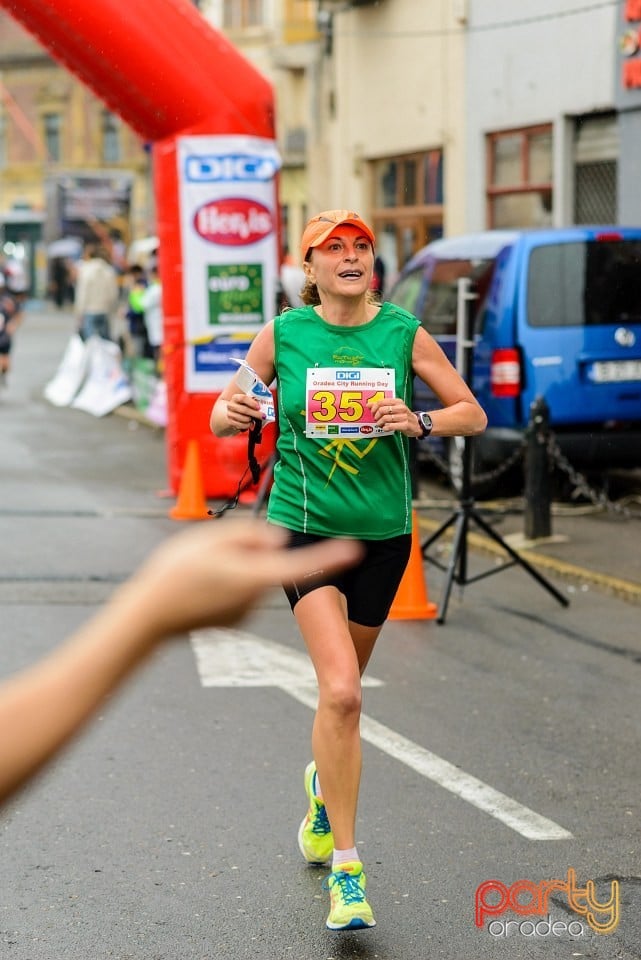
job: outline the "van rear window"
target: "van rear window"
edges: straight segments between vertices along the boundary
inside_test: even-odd
[[[641,241],[588,241],[546,245],[534,248],[531,252],[528,273],[527,304],[527,317],[530,327],[560,327],[606,325],[641,323]]]

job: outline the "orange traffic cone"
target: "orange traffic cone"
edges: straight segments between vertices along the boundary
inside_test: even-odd
[[[169,512],[169,517],[178,520],[198,520],[208,518],[208,509],[204,494],[204,489],[198,442],[194,440],[189,440],[176,504]]]
[[[409,561],[400,584],[389,615],[388,619],[392,620],[425,619],[436,619],[438,611],[437,604],[429,602],[424,574],[417,515],[414,509],[412,521],[412,541]]]

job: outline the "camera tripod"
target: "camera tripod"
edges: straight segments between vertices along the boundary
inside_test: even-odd
[[[422,554],[427,561],[438,567],[446,573],[445,581],[437,615],[437,623],[444,624],[452,586],[454,581],[462,587],[518,564],[563,605],[568,606],[569,600],[561,593],[498,534],[476,508],[474,499],[470,492],[471,438],[465,437],[464,441],[462,483],[459,504],[457,508],[450,516],[421,546]],[[493,567],[473,576],[468,576],[467,551],[467,535],[471,523],[475,524],[505,551],[511,558],[497,567]],[[451,555],[447,567],[428,554],[429,549],[451,526],[454,526]]]
[[[563,605],[568,607],[569,601],[545,578],[502,538],[478,511],[471,490],[472,437],[463,437],[463,446],[461,484],[458,507],[450,516],[421,546],[423,557],[446,573],[445,581],[437,615],[437,623],[444,624],[453,581],[462,587],[518,564]],[[471,523],[475,524],[506,551],[510,559],[498,567],[493,567],[472,577],[468,576],[467,551],[467,535]],[[470,334],[470,303],[476,298],[476,294],[470,292],[470,280],[458,279],[457,321],[457,350],[456,365],[464,380],[469,384],[471,371],[471,352],[473,345]],[[451,555],[447,566],[428,554],[429,548],[453,525],[454,529]]]

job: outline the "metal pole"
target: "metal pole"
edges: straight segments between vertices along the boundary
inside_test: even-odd
[[[549,409],[544,398],[539,395],[530,406],[530,418],[526,435],[527,439],[525,458],[525,481],[524,485],[525,507],[525,536],[531,540],[549,537],[551,533],[551,509],[550,478],[548,456],[549,424]]]
[[[471,280],[467,278],[458,278],[457,283],[457,311],[455,364],[458,372],[469,386],[470,382],[471,366],[471,349],[473,345],[469,305],[471,301],[477,299],[477,294],[471,292]]]

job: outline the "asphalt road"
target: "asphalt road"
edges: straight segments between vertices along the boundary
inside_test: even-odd
[[[638,760],[641,723],[639,606],[596,587],[586,572],[584,588],[551,570],[545,574],[571,601],[566,609],[518,566],[452,592],[446,623],[401,621],[387,623],[369,668],[363,718],[364,770],[357,834],[378,926],[362,933],[334,934],[326,930],[325,871],[305,866],[297,853],[296,832],[306,806],[301,777],[308,758],[314,689],[293,621],[280,593],[274,592],[237,633],[208,632],[169,644],[110,702],[77,742],[0,814],[0,941],[9,960],[287,960],[475,960],[479,958],[641,958],[640,794]],[[7,675],[50,650],[97,607],[153,546],[182,525],[167,516],[173,502],[158,495],[166,484],[163,434],[117,415],[98,420],[77,411],[53,408],[41,398],[72,330],[69,317],[32,312],[16,340],[14,371],[0,402],[2,478],[0,580],[0,675]],[[599,518],[601,550],[615,552],[622,538],[620,519]],[[430,598],[438,599],[443,573],[426,567]],[[472,549],[470,572],[480,572],[493,559]],[[595,933],[597,924],[611,925],[612,933]],[[586,896],[602,905],[586,912]]]

